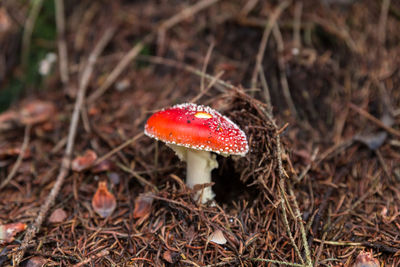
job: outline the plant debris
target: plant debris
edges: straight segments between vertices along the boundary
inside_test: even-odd
[[[17,222],[19,223],[13,223],[2,225],[0,225],[0,244],[9,243],[13,241],[14,240],[14,236],[18,233],[25,230],[27,226],[25,223],[23,223]]]
[[[61,208],[56,208],[51,214],[48,220],[51,223],[60,223],[64,221],[67,217],[67,213]]]
[[[113,194],[108,191],[107,187],[107,183],[103,181],[102,181],[98,183],[98,188],[95,194],[92,199],[92,204],[93,210],[103,218],[105,218],[111,215],[115,209],[116,207],[116,200]]]
[[[356,266],[365,266],[367,258],[372,266],[399,266],[400,194],[400,69],[400,5],[398,1],[241,1],[121,1],[33,1],[31,5],[22,1],[3,0],[0,11],[0,106],[11,105],[0,116],[0,220],[1,228],[19,221],[20,234],[7,237],[1,246],[0,265],[25,264],[34,259],[49,266]],[[186,168],[165,144],[152,140],[143,134],[145,122],[155,112],[179,103],[193,103],[212,107],[238,125],[248,137],[249,153],[244,157],[217,157],[219,168],[212,171],[212,189],[216,195],[214,207],[195,200],[196,190],[185,186]],[[44,77],[38,67],[50,52],[58,55],[53,67],[46,66]]]

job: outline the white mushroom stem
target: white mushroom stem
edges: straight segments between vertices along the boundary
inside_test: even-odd
[[[211,183],[211,171],[219,166],[215,155],[207,151],[196,150],[180,146],[173,145],[169,145],[176,153],[182,161],[187,161],[187,170],[186,185],[192,189],[195,185],[200,185],[204,184]],[[197,200],[201,195],[201,202],[205,203],[210,200],[214,200],[213,199],[215,195],[212,190],[210,185],[202,190],[200,190],[196,195]]]
[[[187,152],[187,172],[186,183],[188,187],[192,188],[196,185],[200,185],[204,184],[211,183],[211,171],[219,166],[215,158],[215,155],[207,151],[203,151],[188,149]],[[215,195],[212,190],[210,186],[203,188],[203,191],[199,191],[198,196],[196,197],[202,196],[201,202],[204,203],[208,201],[213,199]]]

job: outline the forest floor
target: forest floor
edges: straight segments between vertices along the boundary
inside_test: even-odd
[[[0,265],[47,266],[400,266],[400,2],[387,0],[361,1],[342,0],[278,1],[241,0],[159,1],[90,1],[36,0],[29,5],[24,1],[3,0],[0,5],[0,159],[0,238],[5,225],[12,223],[26,224],[27,228],[0,242]],[[168,146],[143,135],[145,121],[156,111],[186,101],[210,106],[234,121],[247,135],[251,151],[244,157],[217,157],[219,168],[212,173],[216,205],[198,203],[194,198],[194,191],[185,186],[186,167]],[[116,208],[109,217],[101,218],[91,204],[99,182],[104,182],[116,199]],[[369,265],[360,265],[360,259],[372,256]]]

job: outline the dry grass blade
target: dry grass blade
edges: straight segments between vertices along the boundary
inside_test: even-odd
[[[58,38],[59,66],[60,76],[61,80],[65,87],[69,80],[68,66],[68,62],[67,47],[65,37],[65,25],[64,4],[64,0],[55,0],[56,20]]]
[[[114,69],[107,77],[104,83],[93,93],[88,98],[88,103],[94,102],[98,98],[105,93],[108,88],[113,84],[122,72],[128,65],[129,63],[137,57],[145,45],[153,40],[155,36],[155,33],[151,33],[144,37],[142,41],[137,43],[121,60]],[[190,7],[185,9],[181,12],[162,23],[158,28],[158,32],[164,32],[177,24],[188,17],[202,10],[219,1],[220,0],[204,0]]]
[[[163,22],[159,27],[159,31],[163,31],[164,32],[182,21],[208,7],[216,3],[221,0],[202,0],[191,6],[182,10],[182,11],[177,14],[169,19]]]
[[[158,192],[159,191],[157,187],[155,185],[148,181],[143,177],[134,171],[130,169],[126,166],[120,163],[117,163],[118,166],[124,171],[131,174],[133,176],[142,184],[148,185],[149,187],[153,189],[154,192]]]
[[[269,36],[277,20],[283,11],[290,5],[290,1],[284,1],[280,3],[280,4],[274,11],[271,15],[266,24],[260,44],[258,52],[256,58],[256,63],[253,72],[251,80],[251,88],[257,88],[257,81],[258,73],[259,73],[266,48]]]
[[[17,160],[12,169],[5,180],[0,184],[0,190],[4,188],[13,178],[17,172],[17,171],[21,164],[24,157],[24,155],[28,147],[29,141],[30,132],[32,125],[30,124],[28,124],[25,128],[24,138],[23,143],[21,147],[21,151],[19,155],[18,156]]]
[[[298,118],[298,113],[294,103],[290,92],[289,85],[287,78],[284,59],[283,60],[282,54],[284,50],[284,42],[278,25],[276,23],[273,27],[273,34],[277,43],[277,49],[278,65],[280,73],[280,80],[284,97],[292,115],[296,118]]]
[[[380,16],[378,29],[378,40],[381,46],[384,46],[386,39],[386,31],[387,19],[391,0],[383,0],[382,3],[381,13]]]
[[[128,65],[140,52],[143,48],[145,44],[154,38],[154,36],[153,35],[149,35],[143,39],[143,41],[137,43],[121,60],[114,69],[107,77],[103,84],[95,91],[88,97],[88,103],[92,103],[93,102],[105,93],[108,88],[113,84],[122,72]]]
[[[99,258],[105,257],[105,256],[109,255],[109,250],[105,249],[98,253],[84,260],[77,264],[73,265],[73,267],[78,267],[83,266]]]
[[[265,112],[266,116],[268,117],[275,128],[276,134],[276,147],[278,167],[279,179],[280,177],[279,185],[281,192],[281,207],[284,215],[284,217],[286,213],[286,209],[284,205],[285,201],[289,205],[285,198],[286,194],[285,187],[285,182],[286,178],[285,178],[283,166],[282,161],[282,157],[281,144],[280,137],[278,132],[278,128],[271,114]],[[295,215],[300,227],[302,242],[304,248],[306,261],[306,266],[312,267],[313,265],[311,258],[311,252],[308,243],[305,230],[304,224],[301,219],[301,215],[299,207],[295,196],[292,190],[290,188],[290,194],[292,198],[294,205]],[[287,231],[290,237],[292,235],[286,218],[285,222]],[[296,249],[297,245],[294,243],[294,239],[291,238],[292,246]],[[303,261],[300,253],[297,248],[298,257]]]
[[[266,77],[265,76],[264,69],[262,66],[260,69],[260,74],[259,72],[262,88],[263,88],[265,103],[267,104],[267,108],[266,108],[268,113],[272,114],[273,112],[273,111],[270,92]]]
[[[116,153],[120,151],[126,147],[133,144],[135,142],[139,139],[144,136],[144,133],[140,132],[142,133],[139,133],[130,139],[126,141],[122,144],[112,150],[106,154],[96,160],[96,162],[92,165],[96,165],[107,159]]]
[[[302,264],[290,263],[276,260],[272,260],[257,258],[252,258],[249,260],[257,262],[261,262],[277,264],[285,266],[286,266],[303,267],[307,265]]]
[[[376,118],[366,111],[351,103],[350,102],[349,107],[354,110],[361,115],[374,123],[378,126],[385,130],[389,133],[395,136],[400,137],[400,132],[396,130],[391,127],[386,125],[380,120]]]
[[[209,47],[207,51],[203,66],[202,71],[204,73],[208,72],[207,71],[207,67],[214,47],[214,42],[212,42]],[[204,89],[204,79],[202,76],[200,86],[200,90],[203,91]]]
[[[21,53],[22,63],[23,68],[25,69],[28,67],[31,39],[32,34],[35,24],[36,21],[41,9],[43,4],[43,0],[33,0],[35,1],[31,1],[32,5],[29,15],[26,21],[25,22],[24,31],[22,39],[22,49]]]
[[[200,77],[203,77],[210,81],[215,81],[216,84],[220,85],[229,89],[235,89],[236,87],[220,79],[218,79],[214,76],[202,72],[202,71],[191,66],[177,61],[161,57],[153,56],[139,56],[138,59],[142,60],[147,61],[154,64],[159,64],[168,66],[173,67],[178,69],[182,69],[196,75]]]

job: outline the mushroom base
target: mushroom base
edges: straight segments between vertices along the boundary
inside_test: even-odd
[[[190,149],[187,152],[187,172],[186,183],[188,187],[192,188],[196,185],[200,185],[208,183],[211,183],[211,172],[213,169],[218,167],[218,163],[216,160],[216,156],[207,151],[202,151]],[[215,195],[212,190],[210,185],[197,193],[196,192],[196,196],[197,200],[201,195],[201,202],[205,203],[208,201],[213,199]]]
[[[218,163],[216,160],[216,155],[211,153],[207,151],[202,151],[174,145],[168,144],[176,153],[181,160],[187,162],[187,170],[186,185],[191,188],[194,188],[195,185],[200,185],[204,184],[211,183],[211,172],[213,169],[218,167]],[[201,196],[201,202],[205,203],[210,200],[213,200],[215,195],[212,190],[210,185],[202,190],[199,190],[196,194],[196,199],[199,199]]]

